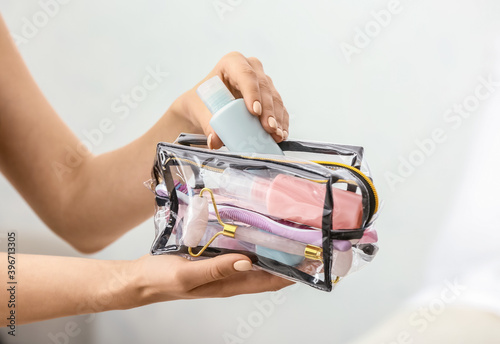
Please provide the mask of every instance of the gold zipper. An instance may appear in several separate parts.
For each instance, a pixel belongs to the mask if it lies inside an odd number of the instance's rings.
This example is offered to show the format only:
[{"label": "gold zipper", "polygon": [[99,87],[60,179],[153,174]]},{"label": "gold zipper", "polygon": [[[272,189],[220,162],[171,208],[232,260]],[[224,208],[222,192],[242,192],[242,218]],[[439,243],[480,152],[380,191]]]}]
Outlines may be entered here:
[{"label": "gold zipper", "polygon": [[326,161],[313,161],[311,162],[317,163],[321,165],[328,165],[340,167],[348,169],[354,172],[360,176],[362,177],[362,178],[369,186],[374,195],[375,207],[373,214],[377,212],[379,204],[379,199],[378,194],[374,185],[371,179],[358,169],[349,165],[341,163]]}]

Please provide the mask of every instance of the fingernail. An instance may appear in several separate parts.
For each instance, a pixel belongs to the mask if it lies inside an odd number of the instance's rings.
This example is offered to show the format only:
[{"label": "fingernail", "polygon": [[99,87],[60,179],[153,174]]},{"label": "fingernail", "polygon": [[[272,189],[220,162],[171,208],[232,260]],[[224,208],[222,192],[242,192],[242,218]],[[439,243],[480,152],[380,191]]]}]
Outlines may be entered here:
[{"label": "fingernail", "polygon": [[245,260],[241,260],[236,262],[233,264],[234,269],[238,271],[248,271],[252,269],[252,265],[249,261]]},{"label": "fingernail", "polygon": [[212,133],[210,134],[209,135],[207,139],[207,145],[210,150],[212,150],[212,138],[213,134]]},{"label": "fingernail", "polygon": [[284,138],[284,134],[282,130],[283,129],[278,128],[276,129],[276,133],[279,137],[280,135],[283,140]]},{"label": "fingernail", "polygon": [[254,113],[260,116],[262,112],[262,107],[260,102],[258,101],[254,101],[253,105],[253,109]]},{"label": "fingernail", "polygon": [[269,126],[274,129],[277,128],[277,123],[274,117],[269,117],[268,122]]},{"label": "fingernail", "polygon": [[283,138],[285,141],[288,137],[289,133],[285,130],[283,130]]}]

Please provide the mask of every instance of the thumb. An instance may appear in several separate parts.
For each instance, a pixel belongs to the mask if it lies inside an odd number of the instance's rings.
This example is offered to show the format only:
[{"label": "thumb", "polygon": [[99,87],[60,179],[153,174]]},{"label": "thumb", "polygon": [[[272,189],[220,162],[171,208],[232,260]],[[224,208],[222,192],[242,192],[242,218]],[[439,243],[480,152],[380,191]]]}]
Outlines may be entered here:
[{"label": "thumb", "polygon": [[204,284],[223,279],[239,272],[244,271],[248,271],[252,269],[252,264],[249,258],[243,255],[235,254],[227,254],[194,262],[186,263],[183,273],[191,288],[192,289]]},{"label": "thumb", "polygon": [[207,145],[209,149],[218,149],[222,147],[223,145],[223,143],[219,137],[211,127],[209,127],[207,131],[208,131],[207,140]]},{"label": "thumb", "polygon": [[223,143],[210,125],[210,121],[212,117],[212,115],[201,99],[197,96],[195,90],[198,85],[193,89],[188,92],[189,98],[189,108],[191,109],[189,112],[189,116],[191,116],[193,121],[203,130],[203,132],[207,138],[207,144],[210,149],[217,149],[222,147]]}]

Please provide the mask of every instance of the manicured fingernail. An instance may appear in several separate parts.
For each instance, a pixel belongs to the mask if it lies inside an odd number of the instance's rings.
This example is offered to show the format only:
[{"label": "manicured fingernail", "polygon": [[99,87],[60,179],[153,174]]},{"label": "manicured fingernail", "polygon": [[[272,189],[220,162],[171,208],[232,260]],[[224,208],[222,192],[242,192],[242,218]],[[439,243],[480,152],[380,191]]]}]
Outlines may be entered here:
[{"label": "manicured fingernail", "polygon": [[283,129],[278,128],[276,129],[276,133],[279,137],[280,135],[283,140],[284,138],[284,134],[282,130]]},{"label": "manicured fingernail", "polygon": [[252,269],[252,265],[249,261],[245,260],[241,260],[236,262],[233,264],[234,269],[238,271],[248,271]]},{"label": "manicured fingernail", "polygon": [[274,129],[277,128],[277,123],[274,117],[269,117],[268,122],[269,126]]},{"label": "manicured fingernail", "polygon": [[210,150],[212,149],[212,138],[213,134],[212,133],[210,134],[209,135],[207,139],[207,145]]},{"label": "manicured fingernail", "polygon": [[262,112],[262,107],[260,102],[258,101],[254,101],[253,105],[253,109],[254,113],[260,116]]},{"label": "manicured fingernail", "polygon": [[288,137],[289,133],[285,130],[283,130],[283,138],[285,141]]}]

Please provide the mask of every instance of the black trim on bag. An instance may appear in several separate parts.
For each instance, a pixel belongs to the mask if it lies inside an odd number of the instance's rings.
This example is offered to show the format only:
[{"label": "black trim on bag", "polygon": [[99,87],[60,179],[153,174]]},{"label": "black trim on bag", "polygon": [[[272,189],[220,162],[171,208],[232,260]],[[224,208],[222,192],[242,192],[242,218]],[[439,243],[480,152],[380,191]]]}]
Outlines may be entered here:
[{"label": "black trim on bag", "polygon": [[[330,291],[334,288],[331,279],[331,261],[333,245],[332,240],[348,240],[362,238],[365,228],[344,230],[332,230],[332,220],[334,205],[332,189],[334,183],[340,178],[336,175],[332,175],[331,170],[318,170],[317,164],[311,165],[300,165],[287,161],[279,161],[264,158],[254,159],[227,152],[207,151],[201,148],[165,143],[158,143],[153,174],[156,182],[158,182],[160,173],[169,193],[170,209],[170,214],[165,228],[161,229],[152,248],[152,254],[171,253],[188,253],[186,247],[181,245],[167,245],[177,220],[179,204],[171,170],[171,166],[190,166],[193,170],[194,175],[199,175],[200,170],[206,168],[216,168],[225,169],[233,165],[242,166],[232,160],[247,162],[247,168],[284,170],[280,167],[284,167],[287,173],[300,175],[298,171],[302,171],[302,178],[304,173],[322,177],[326,179],[326,190],[323,210],[322,225],[324,281],[318,279],[291,266],[286,265],[275,260],[244,251],[240,251],[210,247],[206,249],[202,256],[212,256],[224,253],[236,252],[257,258],[256,265],[294,279],[298,280],[318,289]],[[161,205],[165,201],[157,196],[157,205]],[[192,165],[180,159],[187,159],[194,162]],[[203,183],[196,180],[197,186],[204,187]],[[188,156],[195,154],[195,161]],[[259,163],[265,165],[260,168]],[[162,159],[157,158],[162,154]],[[178,144],[182,141],[181,136]],[[370,193],[367,198],[371,198]]]},{"label": "black trim on bag", "polygon": [[322,233],[323,241],[322,245],[323,251],[323,258],[325,282],[325,286],[327,287],[327,291],[331,291],[333,287],[331,280],[331,254],[332,256],[331,248],[333,247],[331,235],[332,231],[332,223],[334,203],[333,196],[332,187],[333,179],[331,176],[326,183],[326,190],[323,210],[322,225]]}]

